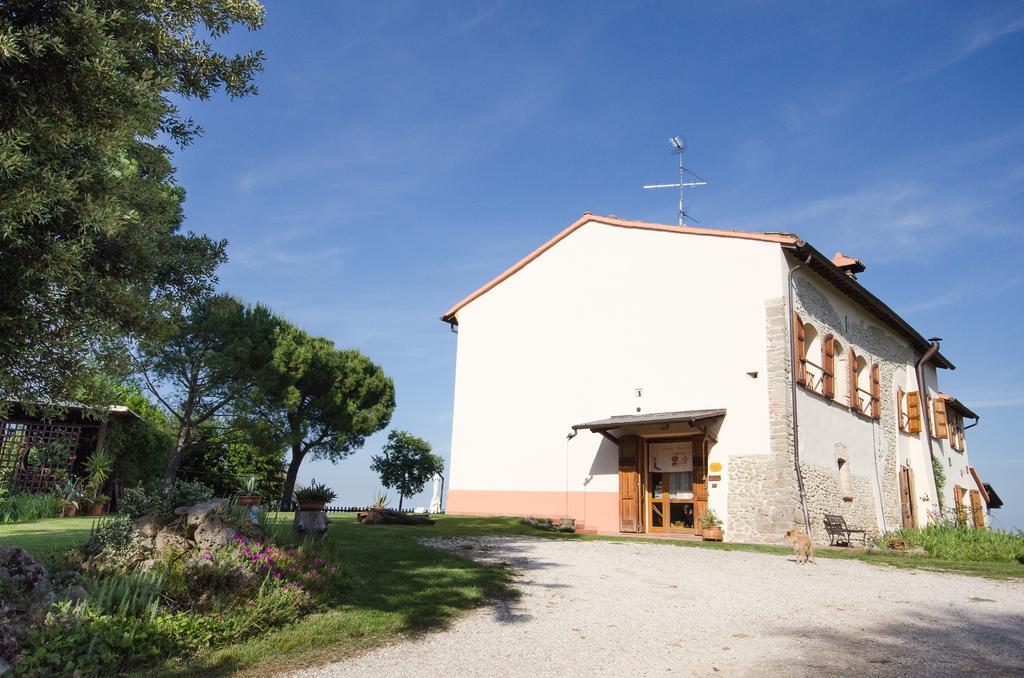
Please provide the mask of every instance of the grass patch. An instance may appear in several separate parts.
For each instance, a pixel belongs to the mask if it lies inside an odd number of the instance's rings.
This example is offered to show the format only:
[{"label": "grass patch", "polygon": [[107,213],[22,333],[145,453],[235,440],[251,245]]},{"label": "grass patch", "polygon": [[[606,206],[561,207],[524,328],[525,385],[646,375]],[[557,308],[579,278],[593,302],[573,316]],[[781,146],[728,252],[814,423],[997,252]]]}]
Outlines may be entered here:
[{"label": "grass patch", "polygon": [[1020,531],[1011,532],[1003,530],[978,529],[948,521],[931,524],[923,528],[901,530],[898,535],[905,539],[908,545],[922,547],[933,557],[946,560],[992,562],[1007,562],[1024,564],[1024,532]]},{"label": "grass patch", "polygon": [[95,518],[87,517],[44,519],[28,523],[0,524],[0,544],[18,546],[26,550],[37,559],[41,560],[75,547],[83,545],[88,539]]}]

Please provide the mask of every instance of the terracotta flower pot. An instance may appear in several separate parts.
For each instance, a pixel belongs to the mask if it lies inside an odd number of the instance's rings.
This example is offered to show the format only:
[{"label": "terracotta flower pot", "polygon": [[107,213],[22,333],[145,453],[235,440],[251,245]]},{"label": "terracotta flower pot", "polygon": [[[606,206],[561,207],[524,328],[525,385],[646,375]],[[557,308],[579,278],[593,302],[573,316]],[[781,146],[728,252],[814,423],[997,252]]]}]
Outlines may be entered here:
[{"label": "terracotta flower pot", "polygon": [[77,511],[77,507],[70,505],[65,505],[63,511],[63,517],[70,518],[75,517]]},{"label": "terracotta flower pot", "polygon": [[259,505],[261,501],[261,495],[244,495],[237,497],[237,500],[240,505],[247,506]]},{"label": "terracotta flower pot", "polygon": [[723,535],[721,526],[713,526],[709,527],[704,527],[702,531],[702,536],[704,541],[723,541]]},{"label": "terracotta flower pot", "polygon": [[314,500],[299,500],[298,503],[300,511],[323,511],[327,502]]},{"label": "terracotta flower pot", "polygon": [[98,517],[102,515],[103,511],[106,506],[106,502],[103,503],[89,506],[85,511],[85,515],[89,517]]}]

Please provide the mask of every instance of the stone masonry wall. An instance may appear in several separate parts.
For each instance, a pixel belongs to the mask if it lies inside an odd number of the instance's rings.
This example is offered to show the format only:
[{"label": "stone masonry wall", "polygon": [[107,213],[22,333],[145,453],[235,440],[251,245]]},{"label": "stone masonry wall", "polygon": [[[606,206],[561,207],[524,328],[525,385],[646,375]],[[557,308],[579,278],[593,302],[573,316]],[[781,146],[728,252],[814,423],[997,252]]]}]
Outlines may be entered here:
[{"label": "stone masonry wall", "polygon": [[[808,492],[808,505],[816,541],[820,541],[821,514],[826,508],[843,510],[828,511],[842,514],[851,525],[856,521],[869,530],[876,528],[876,509],[872,488],[877,481],[880,487],[884,522],[888,529],[898,528],[901,523],[898,478],[898,415],[894,398],[888,396],[895,392],[894,377],[915,360],[912,351],[876,324],[854,318],[842,318],[824,293],[808,279],[798,276],[794,280],[796,310],[806,322],[812,322],[821,337],[832,332],[845,347],[851,346],[870,363],[879,364],[880,382],[880,419],[877,424],[878,441],[875,450],[869,451],[877,463],[879,479],[853,476],[853,488],[867,488],[855,492],[853,504],[844,502],[838,496],[838,470],[801,466]],[[811,492],[807,482],[810,477],[815,477],[815,492]],[[837,360],[837,374],[842,368]]]},{"label": "stone masonry wall", "polygon": [[803,521],[793,457],[792,419],[790,394],[791,376],[789,356],[788,317],[786,299],[780,298],[766,301],[767,374],[770,434],[770,455],[733,456],[729,462],[728,518],[726,540],[756,543],[780,543],[786,530],[793,528],[802,529]]}]

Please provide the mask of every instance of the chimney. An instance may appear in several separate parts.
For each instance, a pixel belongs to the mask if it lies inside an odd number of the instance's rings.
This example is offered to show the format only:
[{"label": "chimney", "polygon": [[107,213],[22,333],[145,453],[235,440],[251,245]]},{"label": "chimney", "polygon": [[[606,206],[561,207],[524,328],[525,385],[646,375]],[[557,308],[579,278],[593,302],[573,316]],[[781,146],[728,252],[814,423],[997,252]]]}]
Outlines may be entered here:
[{"label": "chimney", "polygon": [[856,279],[857,274],[863,272],[866,268],[865,264],[860,260],[845,255],[837,251],[832,259],[832,263],[838,268],[843,271],[852,278]]}]

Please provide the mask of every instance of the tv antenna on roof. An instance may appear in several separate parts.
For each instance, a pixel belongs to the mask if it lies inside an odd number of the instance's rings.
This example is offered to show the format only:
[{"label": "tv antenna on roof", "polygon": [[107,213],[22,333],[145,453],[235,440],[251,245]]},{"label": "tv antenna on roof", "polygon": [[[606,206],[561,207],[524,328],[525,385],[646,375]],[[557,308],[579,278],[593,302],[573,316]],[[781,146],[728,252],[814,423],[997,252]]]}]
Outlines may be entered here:
[{"label": "tv antenna on roof", "polygon": [[[686,147],[685,142],[680,136],[675,136],[669,139],[674,151],[678,155],[679,173],[679,182],[671,184],[660,184],[644,185],[643,189],[674,188],[679,188],[678,219],[678,225],[683,226],[687,218],[698,224],[699,222],[687,214],[684,207],[684,189],[688,187],[694,187],[707,185],[708,181],[685,167],[683,155]],[[692,175],[697,181],[685,181],[687,174]]]}]

